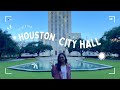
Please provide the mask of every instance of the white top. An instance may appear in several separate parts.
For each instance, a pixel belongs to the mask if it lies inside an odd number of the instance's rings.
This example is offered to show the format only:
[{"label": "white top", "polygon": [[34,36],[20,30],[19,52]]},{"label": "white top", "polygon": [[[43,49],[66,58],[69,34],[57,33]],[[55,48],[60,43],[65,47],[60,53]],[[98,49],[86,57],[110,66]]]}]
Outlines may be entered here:
[{"label": "white top", "polygon": [[66,65],[62,66],[61,65],[61,70],[63,79],[67,79],[67,72]]}]

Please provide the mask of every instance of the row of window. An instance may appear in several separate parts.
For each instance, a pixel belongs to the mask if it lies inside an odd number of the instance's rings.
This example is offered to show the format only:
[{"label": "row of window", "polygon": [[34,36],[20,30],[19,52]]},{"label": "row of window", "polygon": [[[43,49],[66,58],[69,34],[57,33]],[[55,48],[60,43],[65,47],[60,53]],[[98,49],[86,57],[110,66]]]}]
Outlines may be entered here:
[{"label": "row of window", "polygon": [[[56,36],[59,32],[59,34],[58,38],[60,39],[62,36],[65,37],[67,32],[68,33],[70,32],[67,30],[66,34],[64,30],[63,34],[62,34],[60,29],[57,33],[57,29],[55,30],[55,34]],[[52,34],[53,33],[53,29],[51,29]],[[57,37],[54,38],[57,39]]]},{"label": "row of window", "polygon": [[[61,36],[61,28],[62,26],[64,30],[65,28],[65,24],[63,24],[63,27],[61,23],[64,23],[64,18],[66,18],[66,22],[67,24],[66,29],[67,27],[67,34],[69,31],[68,32],[69,26],[68,19],[67,19],[69,14],[68,10],[67,12],[65,11],[56,11],[58,12],[52,11],[51,14],[51,21],[50,19],[51,23],[51,32],[53,32],[53,28],[55,28],[55,34],[59,33],[59,39]],[[57,24],[59,23],[59,30],[57,30]],[[63,32],[63,36],[65,36],[65,32]],[[53,26],[55,23],[55,27]],[[58,22],[57,23],[58,20],[60,21]],[[59,14],[59,18],[58,17]],[[65,14],[66,14],[66,15],[65,16]],[[58,19],[57,20],[57,18],[58,18]],[[58,31],[60,32],[57,32]],[[57,40],[57,37],[56,38]]]},{"label": "row of window", "polygon": [[69,21],[69,19],[65,18],[67,19],[59,18],[60,19],[55,19],[51,18],[51,23],[57,23],[59,21],[61,23],[65,21],[68,23]]},{"label": "row of window", "polygon": [[70,13],[70,11],[51,11],[51,15],[55,14],[62,15],[60,14],[65,15],[69,15]]}]

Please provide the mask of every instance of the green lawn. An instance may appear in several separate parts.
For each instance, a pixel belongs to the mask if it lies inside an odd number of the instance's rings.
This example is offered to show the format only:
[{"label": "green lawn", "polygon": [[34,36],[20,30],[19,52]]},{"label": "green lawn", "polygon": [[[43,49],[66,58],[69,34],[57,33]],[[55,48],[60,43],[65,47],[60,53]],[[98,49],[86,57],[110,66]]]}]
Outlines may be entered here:
[{"label": "green lawn", "polygon": [[[95,71],[73,71],[72,74],[72,79],[120,79],[120,60],[104,60],[102,61],[94,59],[86,59],[86,61],[94,62],[103,64],[110,65],[114,67],[115,67],[115,72],[116,70],[115,74],[110,74],[108,73],[113,73],[113,69],[114,71],[113,67],[112,69],[101,70]],[[52,79],[51,74],[50,72],[31,72],[19,71],[15,70],[7,69],[7,73],[13,73],[11,74],[5,74],[5,68],[7,68],[7,67],[21,64],[30,62],[37,61],[34,59],[27,59],[22,61],[6,62],[0,62],[0,79]]]}]

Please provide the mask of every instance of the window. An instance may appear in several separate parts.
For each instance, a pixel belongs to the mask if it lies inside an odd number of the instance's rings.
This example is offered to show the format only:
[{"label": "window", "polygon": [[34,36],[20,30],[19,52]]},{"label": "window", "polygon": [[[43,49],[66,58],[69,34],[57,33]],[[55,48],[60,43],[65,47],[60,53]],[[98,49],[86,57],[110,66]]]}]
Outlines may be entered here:
[{"label": "window", "polygon": [[57,17],[55,20],[55,23],[57,23]]},{"label": "window", "polygon": [[57,39],[57,27],[55,27],[55,35],[56,35],[55,39]]},{"label": "window", "polygon": [[53,33],[53,28],[51,28],[51,33]]},{"label": "window", "polygon": [[61,23],[61,16],[59,16],[59,23]]},{"label": "window", "polygon": [[61,37],[61,29],[59,27],[59,40]]},{"label": "window", "polygon": [[63,37],[65,37],[65,29],[64,24],[62,30],[63,34]]},{"label": "window", "polygon": [[51,12],[51,18],[53,18],[53,12]]},{"label": "window", "polygon": [[57,20],[57,13],[55,11],[55,23]]},{"label": "window", "polygon": [[50,13],[53,14],[53,12]]},{"label": "window", "polygon": [[67,33],[69,33],[69,24],[67,22]]},{"label": "window", "polygon": [[53,24],[51,24],[51,31],[53,34]]},{"label": "window", "polygon": [[55,55],[57,55],[57,51],[55,51]]},{"label": "window", "polygon": [[51,24],[53,24],[53,19],[51,19]]}]

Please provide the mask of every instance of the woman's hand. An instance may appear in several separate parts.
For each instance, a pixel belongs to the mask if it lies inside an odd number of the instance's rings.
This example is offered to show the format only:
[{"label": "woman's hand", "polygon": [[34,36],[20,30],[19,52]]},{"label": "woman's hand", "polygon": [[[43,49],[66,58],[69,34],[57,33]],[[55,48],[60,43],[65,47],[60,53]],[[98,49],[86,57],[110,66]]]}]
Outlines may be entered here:
[{"label": "woman's hand", "polygon": [[52,59],[50,62],[51,65],[54,65],[54,61]]}]

